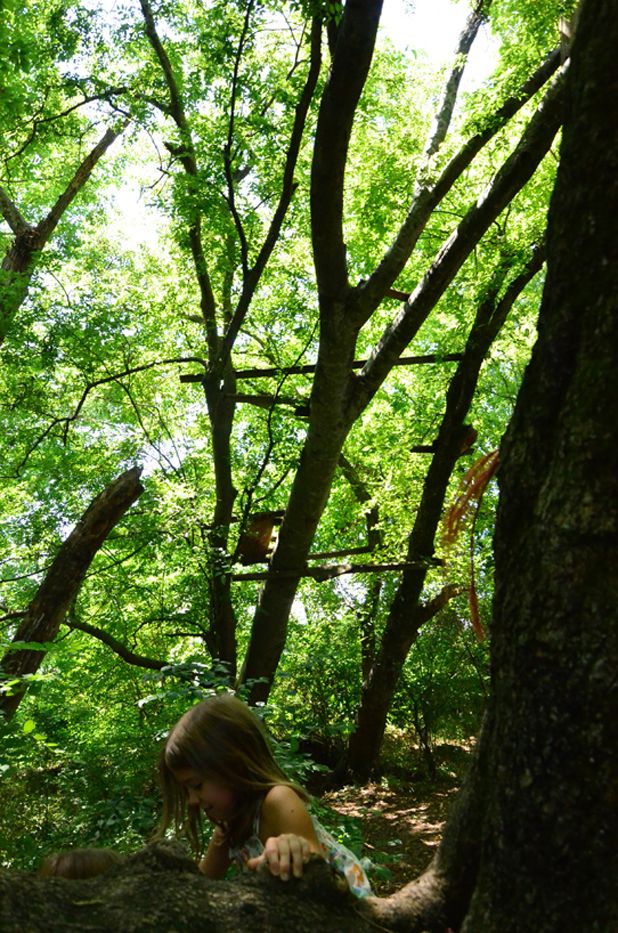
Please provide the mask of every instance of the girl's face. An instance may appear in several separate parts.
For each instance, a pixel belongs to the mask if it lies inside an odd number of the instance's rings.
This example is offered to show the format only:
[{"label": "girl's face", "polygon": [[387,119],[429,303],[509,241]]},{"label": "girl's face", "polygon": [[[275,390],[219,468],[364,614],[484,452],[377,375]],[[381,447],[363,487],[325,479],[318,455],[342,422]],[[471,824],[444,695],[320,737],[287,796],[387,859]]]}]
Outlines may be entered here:
[{"label": "girl's face", "polygon": [[186,790],[189,806],[198,805],[212,823],[219,824],[227,822],[234,814],[236,807],[236,796],[231,788],[214,778],[206,778],[191,769],[182,769],[173,773],[178,783]]}]

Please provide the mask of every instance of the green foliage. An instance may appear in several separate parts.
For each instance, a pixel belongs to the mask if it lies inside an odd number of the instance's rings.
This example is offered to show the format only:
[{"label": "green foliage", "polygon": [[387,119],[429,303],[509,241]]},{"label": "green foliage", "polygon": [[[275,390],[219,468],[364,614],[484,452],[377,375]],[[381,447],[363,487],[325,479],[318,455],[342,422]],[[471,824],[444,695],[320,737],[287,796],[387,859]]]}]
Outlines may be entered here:
[{"label": "green foliage", "polygon": [[336,589],[332,586],[330,594],[330,612],[325,592],[320,594],[322,605],[318,607],[312,600],[304,605],[308,621],[295,624],[282,660],[273,697],[275,709],[273,724],[276,731],[303,740],[310,749],[317,742],[321,753],[330,763],[335,763],[337,755],[343,751],[345,740],[351,731],[360,696],[360,652],[357,618],[353,612],[341,614]]},{"label": "green foliage", "polygon": [[[163,667],[154,673],[125,663],[107,645],[65,625],[48,653],[12,723],[3,727],[0,859],[32,868],[49,849],[86,843],[131,850],[148,837],[156,820],[157,795],[153,780],[157,743],[173,721],[197,698],[229,686],[228,669],[218,661],[212,628],[216,575],[230,568],[245,511],[285,508],[307,431],[312,374],[238,379],[225,396],[278,396],[270,409],[235,400],[228,452],[234,503],[230,527],[215,524],[222,489],[213,456],[212,421],[200,383],[180,383],[180,376],[206,373],[210,357],[193,251],[197,220],[219,328],[231,320],[278,204],[289,139],[308,66],[310,17],[319,14],[337,26],[344,6],[333,2],[255,3],[221,0],[205,4],[165,0],[152,8],[173,74],[187,127],[173,119],[169,85],[135,6],[5,0],[0,19],[0,183],[29,224],[46,215],[104,129],[127,117],[131,123],[66,212],[38,264],[3,346],[0,366],[0,609],[3,653],[61,544],[93,498],[127,466],[142,464],[145,492],[98,552],[66,620],[89,625]],[[454,363],[396,368],[348,435],[345,451],[367,493],[363,502],[340,469],[313,544],[314,552],[336,552],[368,545],[367,515],[375,508],[379,542],[368,561],[403,561],[430,460],[410,449],[435,440]],[[317,768],[310,753],[335,763],[353,727],[362,687],[360,630],[374,575],[302,585],[294,605],[288,640],[266,716],[278,758],[290,776],[306,784]],[[352,129],[343,221],[352,285],[370,274],[393,238],[413,198],[425,141],[442,78],[421,54],[406,54],[385,41],[377,48]],[[324,41],[324,63],[294,172],[295,191],[279,236],[233,350],[234,368],[284,367],[315,360],[321,332],[311,245],[309,197],[313,134],[329,62]],[[486,646],[471,641],[464,597],[423,630],[405,666],[390,720],[408,737],[415,722],[431,752],[437,737],[466,738],[478,724],[486,685]],[[551,155],[466,262],[409,349],[411,353],[450,353],[462,350],[478,303],[504,257],[521,264],[531,242],[541,240],[556,159]],[[495,1],[491,27],[503,42],[500,69],[479,91],[466,97],[431,171],[437,173],[471,131],[492,121],[497,106],[554,45],[557,17],[568,4]],[[470,419],[479,431],[479,453],[498,447],[535,334],[534,321],[541,285],[537,280],[525,291],[485,364]],[[534,102],[484,149],[433,215],[397,283],[407,293],[421,280],[448,236],[511,151]],[[489,616],[494,489],[490,490],[477,526],[476,559],[483,614]],[[240,658],[247,645],[259,584],[239,581],[230,590]],[[358,335],[357,358],[369,356],[398,307],[386,298]],[[370,620],[377,646],[400,575],[388,570]],[[360,826],[319,809],[320,819],[347,845],[360,852]],[[448,580],[466,583],[464,554],[452,556]],[[423,598],[437,594],[445,579],[432,570]],[[10,228],[3,222],[0,243],[12,243]],[[451,489],[470,462],[461,458]],[[40,649],[24,641],[10,650]],[[211,546],[215,525],[223,544]]]},{"label": "green foliage", "polygon": [[[478,642],[469,624],[452,608],[441,614],[433,623],[423,628],[410,653],[403,671],[391,712],[391,720],[396,727],[412,732],[431,777],[435,777],[434,749],[438,737],[442,740],[460,740],[475,735],[480,725],[489,686],[488,647],[487,642]],[[462,599],[462,607],[465,612],[465,603]]]}]

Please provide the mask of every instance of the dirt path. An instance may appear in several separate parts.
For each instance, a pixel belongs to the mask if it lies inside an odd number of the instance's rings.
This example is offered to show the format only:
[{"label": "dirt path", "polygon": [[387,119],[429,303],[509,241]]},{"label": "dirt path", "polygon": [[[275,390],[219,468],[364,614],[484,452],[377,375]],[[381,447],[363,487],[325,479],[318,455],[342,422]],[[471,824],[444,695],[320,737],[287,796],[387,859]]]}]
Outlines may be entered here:
[{"label": "dirt path", "polygon": [[344,817],[359,820],[363,841],[363,855],[379,867],[371,872],[372,887],[377,895],[388,895],[419,875],[427,866],[439,841],[449,806],[458,788],[467,763],[469,748],[458,747],[456,769],[441,776],[436,784],[395,782],[370,784],[364,787],[348,786],[336,791],[327,792],[320,801]]}]

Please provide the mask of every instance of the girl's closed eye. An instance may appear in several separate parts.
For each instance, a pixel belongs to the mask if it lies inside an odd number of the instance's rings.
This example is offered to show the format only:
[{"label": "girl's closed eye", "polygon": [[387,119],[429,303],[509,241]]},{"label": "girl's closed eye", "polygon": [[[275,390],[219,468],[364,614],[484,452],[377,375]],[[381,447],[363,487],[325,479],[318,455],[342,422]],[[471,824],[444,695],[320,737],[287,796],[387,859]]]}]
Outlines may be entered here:
[{"label": "girl's closed eye", "polygon": [[184,790],[190,807],[196,807],[202,810],[210,821],[219,824],[227,822],[233,814],[236,806],[236,796],[232,788],[218,780],[211,777],[197,774],[191,769],[180,769],[175,772],[175,778]]}]

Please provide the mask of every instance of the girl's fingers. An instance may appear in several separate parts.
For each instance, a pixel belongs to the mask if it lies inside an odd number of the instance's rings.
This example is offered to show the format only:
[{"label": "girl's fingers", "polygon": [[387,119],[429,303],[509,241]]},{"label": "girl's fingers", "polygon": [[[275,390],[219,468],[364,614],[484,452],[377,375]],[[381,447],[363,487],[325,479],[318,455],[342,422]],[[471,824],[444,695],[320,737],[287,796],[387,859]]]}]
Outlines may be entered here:
[{"label": "girl's fingers", "polygon": [[290,841],[290,848],[293,873],[295,877],[301,877],[303,872],[303,867],[310,854],[310,850],[308,841],[302,837],[297,836],[293,836]]},{"label": "girl's fingers", "polygon": [[263,854],[257,859],[252,859],[247,863],[250,868],[257,867],[260,861],[265,861],[272,874],[279,877],[283,880],[289,880],[291,868],[294,877],[301,877],[304,863],[310,855],[310,848],[306,839],[292,834],[284,834],[277,837],[272,837],[267,840]]}]

